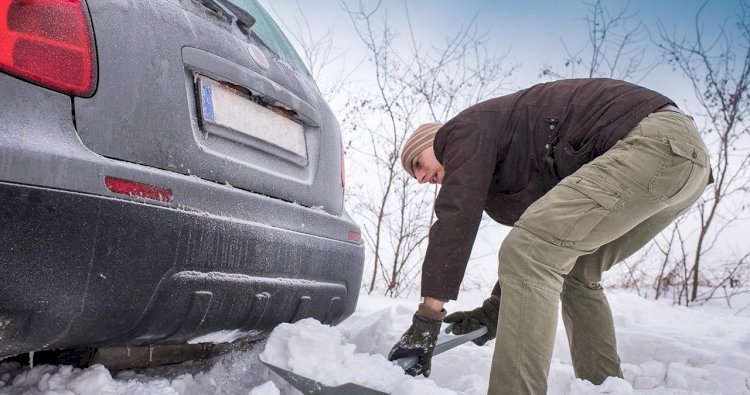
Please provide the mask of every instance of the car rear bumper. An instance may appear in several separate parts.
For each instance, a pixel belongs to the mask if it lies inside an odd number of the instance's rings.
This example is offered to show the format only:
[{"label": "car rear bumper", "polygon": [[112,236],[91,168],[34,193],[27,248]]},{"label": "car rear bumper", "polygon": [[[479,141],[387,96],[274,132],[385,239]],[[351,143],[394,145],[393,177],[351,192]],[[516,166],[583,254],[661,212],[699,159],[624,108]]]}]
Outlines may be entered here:
[{"label": "car rear bumper", "polygon": [[[134,346],[183,343],[204,335],[203,340],[261,336],[279,323],[309,317],[335,324],[351,314],[355,308],[361,279],[364,254],[362,245],[245,220],[144,202],[8,182],[0,182],[0,310],[0,357],[36,350],[86,345]],[[289,210],[314,211],[294,204],[279,202]]]}]

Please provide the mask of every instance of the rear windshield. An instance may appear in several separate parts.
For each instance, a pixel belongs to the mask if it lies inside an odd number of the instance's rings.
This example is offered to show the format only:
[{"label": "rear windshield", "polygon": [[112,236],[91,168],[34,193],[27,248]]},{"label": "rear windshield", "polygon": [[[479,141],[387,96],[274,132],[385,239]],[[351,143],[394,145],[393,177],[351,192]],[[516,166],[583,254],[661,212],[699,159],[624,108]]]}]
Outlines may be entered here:
[{"label": "rear windshield", "polygon": [[256,23],[251,28],[252,33],[260,40],[271,50],[295,68],[309,75],[310,73],[296,52],[291,44],[271,17],[259,3],[255,0],[230,0],[231,2],[247,11],[256,19]]}]

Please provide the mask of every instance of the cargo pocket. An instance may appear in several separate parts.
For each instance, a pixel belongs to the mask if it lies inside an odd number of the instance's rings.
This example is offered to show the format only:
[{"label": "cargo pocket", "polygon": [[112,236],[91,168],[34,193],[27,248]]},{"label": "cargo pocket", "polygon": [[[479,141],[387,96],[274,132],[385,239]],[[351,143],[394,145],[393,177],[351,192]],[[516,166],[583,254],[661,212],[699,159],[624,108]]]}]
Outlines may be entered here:
[{"label": "cargo pocket", "polygon": [[616,193],[610,191],[611,186],[600,181],[586,178],[580,178],[569,185],[574,189],[586,196],[593,202],[591,209],[579,218],[575,225],[569,231],[566,237],[567,240],[575,242],[583,239],[604,219],[620,200],[620,196]]},{"label": "cargo pocket", "polygon": [[684,141],[668,138],[669,151],[661,165],[649,184],[649,192],[654,196],[665,200],[673,197],[681,191],[689,180],[695,166],[703,167],[707,166],[708,161],[706,152],[702,149],[694,145]]},{"label": "cargo pocket", "polygon": [[605,180],[601,180],[573,175],[566,178],[542,198],[541,204],[532,206],[533,210],[527,210],[515,225],[519,227],[526,229],[555,244],[563,246],[572,246],[586,238],[591,232],[610,212],[621,200],[620,196],[613,185]]}]

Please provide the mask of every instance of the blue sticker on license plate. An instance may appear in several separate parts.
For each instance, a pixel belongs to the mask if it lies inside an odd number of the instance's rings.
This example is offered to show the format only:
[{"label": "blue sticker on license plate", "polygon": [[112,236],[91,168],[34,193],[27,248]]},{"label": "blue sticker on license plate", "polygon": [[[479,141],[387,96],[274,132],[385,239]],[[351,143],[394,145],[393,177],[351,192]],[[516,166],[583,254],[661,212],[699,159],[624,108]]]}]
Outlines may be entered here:
[{"label": "blue sticker on license plate", "polygon": [[201,80],[202,111],[203,119],[210,122],[214,122],[215,117],[214,112],[212,94],[212,87],[207,83]]}]

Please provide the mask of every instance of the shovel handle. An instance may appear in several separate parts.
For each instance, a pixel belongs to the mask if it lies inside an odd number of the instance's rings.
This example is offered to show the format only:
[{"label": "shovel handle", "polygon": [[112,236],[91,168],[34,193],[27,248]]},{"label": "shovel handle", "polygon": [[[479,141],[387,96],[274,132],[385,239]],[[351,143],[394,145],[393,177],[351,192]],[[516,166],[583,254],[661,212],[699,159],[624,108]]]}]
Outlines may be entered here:
[{"label": "shovel handle", "polygon": [[[466,334],[454,336],[439,336],[432,356],[434,356],[456,347],[462,344],[480,337],[486,334],[488,331],[485,326],[482,326],[477,329]],[[401,367],[405,370],[410,368],[418,363],[418,357],[414,356],[406,357],[394,360],[393,363]],[[448,333],[451,325],[444,330]]]}]

